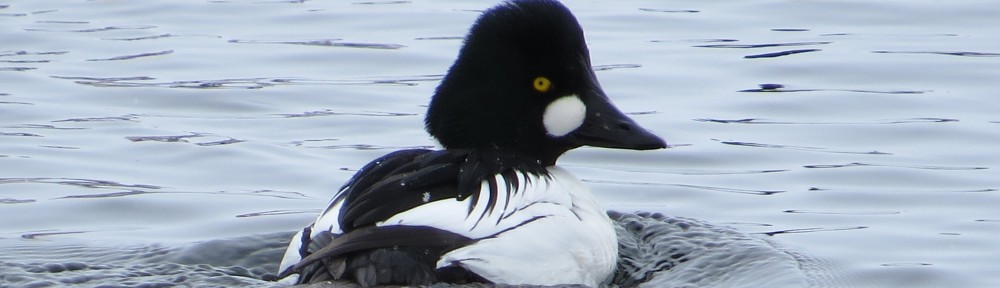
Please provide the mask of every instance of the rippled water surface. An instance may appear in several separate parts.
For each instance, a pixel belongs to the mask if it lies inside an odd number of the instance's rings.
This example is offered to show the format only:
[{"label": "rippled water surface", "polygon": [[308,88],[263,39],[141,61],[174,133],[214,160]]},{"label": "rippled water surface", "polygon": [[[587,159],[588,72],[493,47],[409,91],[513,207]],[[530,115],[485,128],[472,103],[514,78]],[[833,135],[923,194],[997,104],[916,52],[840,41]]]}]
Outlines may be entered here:
[{"label": "rippled water surface", "polygon": [[[0,285],[180,283],[195,286],[269,285],[256,279],[273,270],[288,233],[309,224],[337,187],[368,161],[396,149],[436,145],[421,128],[428,98],[455,56],[468,26],[491,2],[445,1],[23,1],[0,1],[0,249]],[[673,145],[671,149],[644,152],[581,148],[565,155],[559,163],[587,182],[609,209],[626,212],[648,211],[689,218],[774,243],[825,265],[810,281],[811,286],[999,287],[1000,205],[1000,97],[995,96],[1000,76],[1000,7],[989,1],[566,1],[584,26],[601,85],[620,108]]]}]

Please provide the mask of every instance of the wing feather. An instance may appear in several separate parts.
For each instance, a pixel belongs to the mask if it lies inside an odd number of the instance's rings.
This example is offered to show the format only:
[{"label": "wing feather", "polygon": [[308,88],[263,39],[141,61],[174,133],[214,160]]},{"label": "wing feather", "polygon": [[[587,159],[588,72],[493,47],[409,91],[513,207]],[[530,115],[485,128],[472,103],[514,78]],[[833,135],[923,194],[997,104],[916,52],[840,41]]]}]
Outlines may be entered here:
[{"label": "wing feather", "polygon": [[[537,175],[547,175],[545,167],[525,155],[501,149],[456,149],[435,151],[420,149],[395,151],[376,160],[364,167],[347,183],[339,196],[345,198],[339,211],[328,211],[324,213],[339,213],[340,230],[346,232],[383,221],[399,213],[430,202],[453,198],[460,201],[472,196],[467,212],[469,217],[479,217],[509,205],[509,197],[500,194],[506,191],[516,191],[519,185],[517,171]],[[480,191],[484,180],[490,183],[487,191]],[[471,215],[474,211],[482,211],[483,215]],[[487,197],[486,202],[480,201],[479,197]],[[481,210],[474,206],[486,204]],[[503,198],[503,206],[497,206]],[[502,179],[504,184],[497,183]]]},{"label": "wing feather", "polygon": [[[282,263],[281,267],[290,267],[281,274],[300,273],[300,281],[305,281],[340,278],[350,264],[361,255],[375,255],[401,246],[434,247],[434,257],[501,231],[512,223],[499,223],[514,212],[524,199],[513,200],[535,181],[549,177],[548,171],[541,163],[528,156],[511,151],[495,149],[454,149],[433,151],[424,149],[403,150],[390,153],[365,165],[337,193],[312,227],[303,232],[299,261],[293,265]],[[392,219],[407,219],[397,223],[387,222]],[[427,223],[413,225],[412,221]],[[482,219],[491,219],[481,224]],[[476,230],[475,225],[484,225]]]}]

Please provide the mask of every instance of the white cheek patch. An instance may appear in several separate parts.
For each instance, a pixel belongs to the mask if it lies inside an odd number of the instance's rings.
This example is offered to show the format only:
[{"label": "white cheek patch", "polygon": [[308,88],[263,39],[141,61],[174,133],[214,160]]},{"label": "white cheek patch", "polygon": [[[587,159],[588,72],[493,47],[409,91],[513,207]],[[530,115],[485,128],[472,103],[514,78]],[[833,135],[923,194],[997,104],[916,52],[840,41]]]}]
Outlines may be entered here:
[{"label": "white cheek patch", "polygon": [[549,135],[557,137],[564,136],[580,127],[584,121],[586,113],[586,107],[577,95],[569,95],[555,100],[547,106],[543,115],[543,125]]}]

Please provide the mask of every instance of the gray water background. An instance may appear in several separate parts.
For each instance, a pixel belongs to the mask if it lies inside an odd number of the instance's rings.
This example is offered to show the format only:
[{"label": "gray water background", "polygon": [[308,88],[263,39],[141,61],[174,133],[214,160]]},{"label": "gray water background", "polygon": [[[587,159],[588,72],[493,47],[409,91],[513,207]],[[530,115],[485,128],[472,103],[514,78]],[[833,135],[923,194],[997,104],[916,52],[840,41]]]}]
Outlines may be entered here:
[{"label": "gray water background", "polygon": [[[397,149],[435,146],[420,125],[430,94],[453,59],[470,24],[492,1],[67,1],[0,1],[0,255],[7,268],[130,263],[199,243],[236,237],[265,238],[255,248],[282,246],[272,240],[311,222],[337,187],[369,160]],[[666,139],[673,149],[640,152],[585,148],[569,152],[559,163],[583,179],[610,210],[649,211],[697,219],[765,238],[840,267],[828,277],[927,287],[1000,287],[1000,208],[1000,149],[1000,83],[1000,5],[987,1],[566,1],[583,25],[601,84],[616,104],[640,123]],[[216,269],[205,259],[175,271],[181,278]],[[265,272],[251,268],[229,274],[258,275]]]}]

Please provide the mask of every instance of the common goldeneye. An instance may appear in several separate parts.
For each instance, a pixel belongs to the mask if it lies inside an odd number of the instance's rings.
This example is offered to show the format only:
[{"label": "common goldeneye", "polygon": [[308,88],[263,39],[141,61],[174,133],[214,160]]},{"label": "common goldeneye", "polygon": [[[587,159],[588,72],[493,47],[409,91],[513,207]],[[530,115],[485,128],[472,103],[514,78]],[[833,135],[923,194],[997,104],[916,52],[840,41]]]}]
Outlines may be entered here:
[{"label": "common goldeneye", "polygon": [[342,187],[315,222],[294,236],[279,267],[279,279],[298,273],[297,284],[336,280],[352,281],[366,287],[389,284],[416,285],[439,282],[460,283],[472,282],[545,285],[564,284],[600,285],[614,271],[618,255],[616,234],[606,213],[582,182],[564,169],[555,166],[558,157],[566,151],[583,146],[644,150],[666,148],[665,141],[639,126],[614,106],[598,84],[580,26],[568,9],[555,0],[512,0],[486,10],[471,27],[457,58],[433,96],[425,120],[427,131],[441,143],[445,150],[410,149],[393,152],[367,164]]}]

